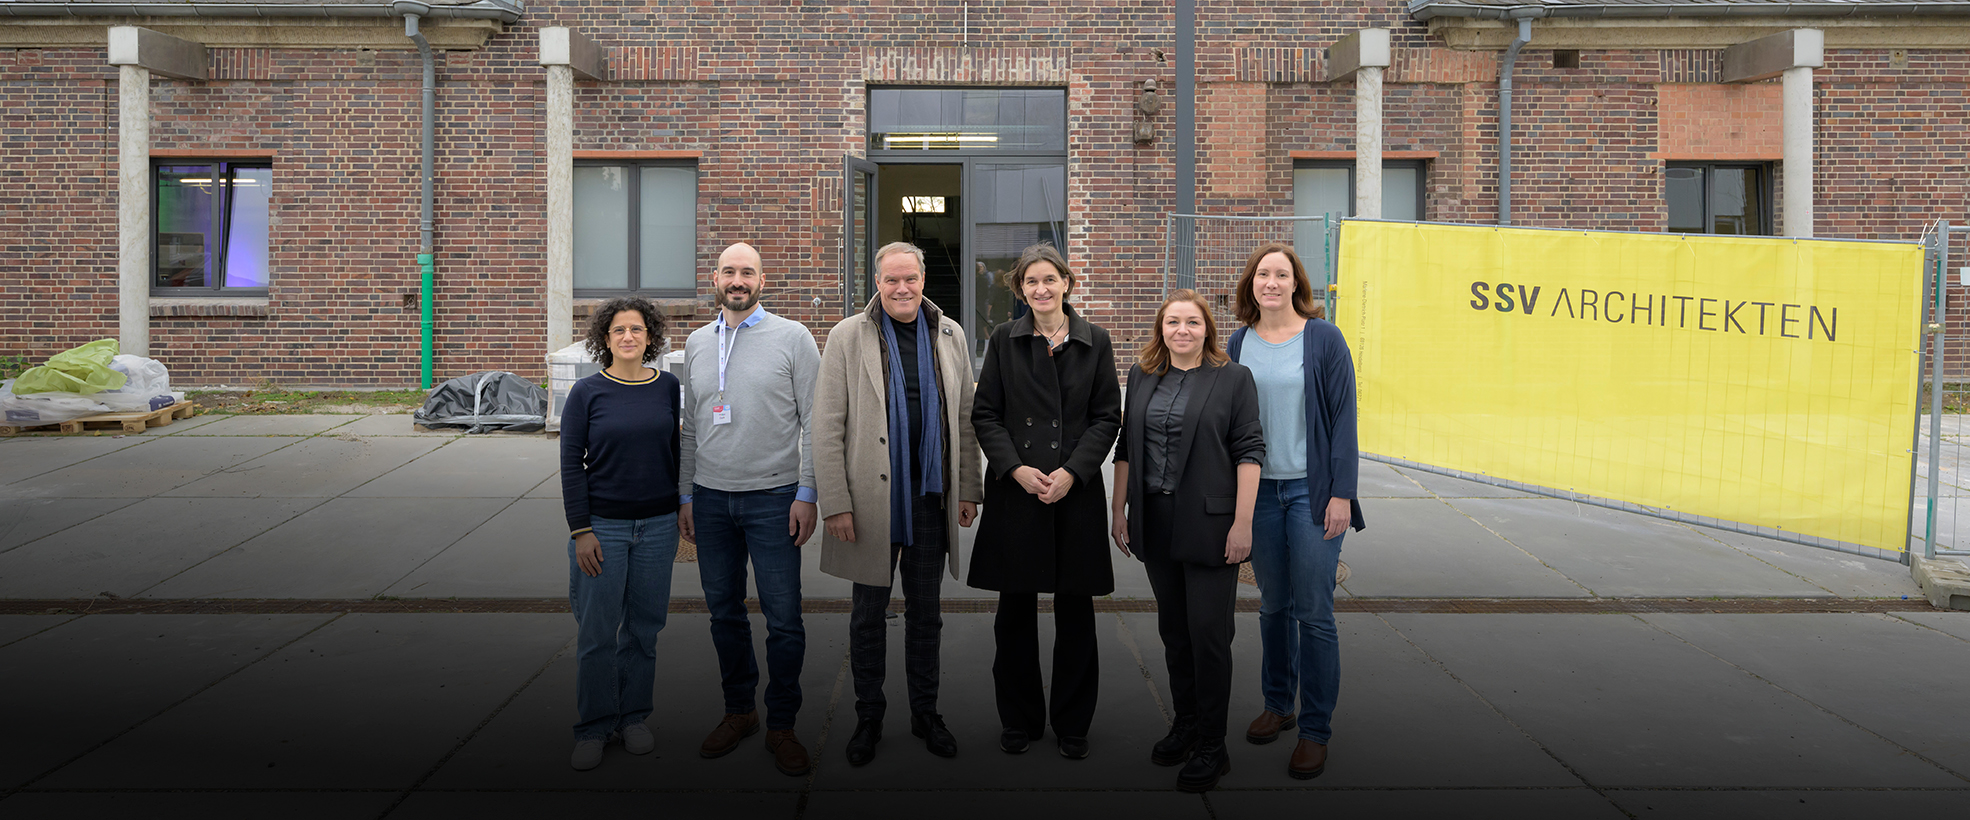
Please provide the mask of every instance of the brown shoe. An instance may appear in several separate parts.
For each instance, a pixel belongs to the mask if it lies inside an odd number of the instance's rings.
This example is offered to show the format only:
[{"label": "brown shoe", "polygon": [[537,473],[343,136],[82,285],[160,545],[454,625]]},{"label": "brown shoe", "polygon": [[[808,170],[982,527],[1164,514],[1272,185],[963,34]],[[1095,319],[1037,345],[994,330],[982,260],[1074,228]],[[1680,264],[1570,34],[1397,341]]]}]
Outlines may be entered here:
[{"label": "brown shoe", "polygon": [[1306,739],[1300,739],[1290,760],[1287,773],[1295,779],[1306,780],[1316,778],[1324,771],[1328,750],[1326,745]]},{"label": "brown shoe", "polygon": [[811,762],[807,752],[795,736],[794,729],[772,730],[766,733],[765,743],[767,750],[773,754],[775,763],[780,772],[789,776],[805,776],[811,769]]},{"label": "brown shoe", "polygon": [[737,747],[742,739],[759,731],[759,721],[756,710],[742,714],[727,714],[705,739],[700,749],[700,756],[706,758],[717,758],[727,754]]},{"label": "brown shoe", "polygon": [[1261,715],[1251,723],[1246,736],[1250,743],[1261,745],[1270,743],[1277,739],[1281,732],[1297,728],[1296,715],[1283,716],[1264,710]]}]

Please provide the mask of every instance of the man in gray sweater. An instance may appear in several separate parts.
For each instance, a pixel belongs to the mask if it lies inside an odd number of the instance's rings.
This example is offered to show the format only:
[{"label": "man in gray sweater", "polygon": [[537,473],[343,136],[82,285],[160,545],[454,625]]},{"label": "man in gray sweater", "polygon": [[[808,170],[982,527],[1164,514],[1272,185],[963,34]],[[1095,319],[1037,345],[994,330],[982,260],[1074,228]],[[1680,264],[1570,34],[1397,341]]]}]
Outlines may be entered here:
[{"label": "man in gray sweater", "polygon": [[811,768],[810,756],[795,737],[794,727],[802,696],[799,682],[806,647],[801,612],[799,548],[816,528],[816,495],[810,433],[811,402],[821,360],[814,337],[804,324],[773,315],[758,304],[764,281],[760,253],[742,242],[725,249],[711,278],[721,310],[718,318],[688,336],[682,370],[682,415],[679,528],[684,539],[694,541],[724,690],[725,716],[700,747],[702,757],[722,757],[761,727],[755,704],[759,675],[745,602],[749,559],[767,626],[766,746],[781,773],[803,777]]}]

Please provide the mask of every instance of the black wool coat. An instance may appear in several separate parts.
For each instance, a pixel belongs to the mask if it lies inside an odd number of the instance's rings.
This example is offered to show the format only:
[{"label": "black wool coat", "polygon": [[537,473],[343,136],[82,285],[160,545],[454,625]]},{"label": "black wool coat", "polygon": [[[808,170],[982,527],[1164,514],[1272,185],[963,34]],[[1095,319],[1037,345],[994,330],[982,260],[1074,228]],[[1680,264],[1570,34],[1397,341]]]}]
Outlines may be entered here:
[{"label": "black wool coat", "polygon": [[[1114,591],[1113,571],[1107,551],[1107,506],[1101,469],[1121,423],[1120,390],[1109,332],[1084,320],[1068,305],[1069,337],[1050,357],[1044,340],[1035,335],[1031,314],[998,327],[991,336],[973,405],[972,421],[986,460],[985,499],[967,581],[972,587],[996,591],[1104,595]],[[1049,506],[1025,490],[1011,475],[1022,464],[1048,474],[1063,467],[1076,477],[1067,496]]]}]

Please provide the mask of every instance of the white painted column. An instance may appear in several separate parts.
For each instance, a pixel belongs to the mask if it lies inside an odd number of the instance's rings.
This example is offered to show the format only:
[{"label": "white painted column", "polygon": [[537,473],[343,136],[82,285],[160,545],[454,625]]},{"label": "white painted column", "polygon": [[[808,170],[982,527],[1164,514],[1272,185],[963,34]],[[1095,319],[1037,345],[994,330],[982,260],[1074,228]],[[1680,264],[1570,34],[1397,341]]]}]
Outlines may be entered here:
[{"label": "white painted column", "polygon": [[547,262],[546,277],[546,350],[550,354],[570,344],[573,334],[573,236],[572,127],[574,95],[574,69],[568,65],[547,65],[545,126],[547,180],[546,201]]},{"label": "white painted column", "polygon": [[1815,228],[1814,199],[1814,165],[1815,161],[1813,68],[1809,66],[1794,66],[1782,72],[1782,128],[1784,192],[1783,196],[1784,234],[1793,237],[1813,237]]},{"label": "white painted column", "polygon": [[150,322],[149,299],[152,260],[151,225],[149,88],[150,72],[139,65],[119,65],[118,134],[118,218],[119,344],[121,353],[147,357]]},{"label": "white painted column", "polygon": [[1383,67],[1363,65],[1355,74],[1356,170],[1354,214],[1359,218],[1378,219],[1382,217],[1383,193],[1382,175],[1383,157],[1383,106],[1382,101]]}]

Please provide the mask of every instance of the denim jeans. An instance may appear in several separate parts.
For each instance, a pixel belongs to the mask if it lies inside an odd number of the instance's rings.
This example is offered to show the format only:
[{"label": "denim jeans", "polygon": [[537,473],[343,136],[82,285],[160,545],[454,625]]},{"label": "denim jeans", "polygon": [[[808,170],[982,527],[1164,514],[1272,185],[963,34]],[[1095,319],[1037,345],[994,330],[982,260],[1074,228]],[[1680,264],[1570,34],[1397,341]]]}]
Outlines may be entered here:
[{"label": "denim jeans", "polygon": [[1339,682],[1339,650],[1334,608],[1335,575],[1345,534],[1324,539],[1324,509],[1312,509],[1305,479],[1261,479],[1253,522],[1252,568],[1261,594],[1259,625],[1262,648],[1260,675],[1265,710],[1282,715],[1293,715],[1297,696],[1299,737],[1324,744],[1331,738],[1331,716],[1337,701]]},{"label": "denim jeans", "polygon": [[656,640],[666,621],[672,574],[679,536],[677,517],[675,513],[639,520],[590,518],[603,558],[598,576],[585,575],[576,561],[575,540],[569,539],[570,605],[577,624],[577,669],[576,678],[578,722],[573,726],[576,739],[604,738],[623,727],[644,721],[652,711]]},{"label": "denim jeans", "polygon": [[[936,497],[919,497],[914,508],[914,546],[891,542],[891,572],[899,568],[905,601],[904,626],[905,669],[911,714],[936,713],[939,687],[941,636],[941,582],[946,564],[946,510]],[[880,720],[885,714],[886,643],[887,609],[891,601],[892,586],[875,587],[858,583],[852,585],[852,606],[850,622],[850,651],[858,720]]]},{"label": "denim jeans", "polygon": [[797,485],[755,491],[727,492],[695,485],[693,515],[701,580],[710,616],[711,638],[718,657],[727,715],[753,712],[759,676],[746,600],[748,559],[754,572],[760,608],[767,625],[766,655],[769,682],[765,692],[765,725],[768,730],[792,729],[802,701],[800,678],[804,661],[805,635],[801,612],[801,554],[788,530]]}]

